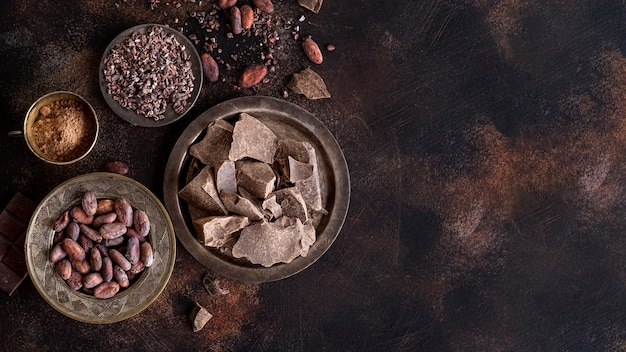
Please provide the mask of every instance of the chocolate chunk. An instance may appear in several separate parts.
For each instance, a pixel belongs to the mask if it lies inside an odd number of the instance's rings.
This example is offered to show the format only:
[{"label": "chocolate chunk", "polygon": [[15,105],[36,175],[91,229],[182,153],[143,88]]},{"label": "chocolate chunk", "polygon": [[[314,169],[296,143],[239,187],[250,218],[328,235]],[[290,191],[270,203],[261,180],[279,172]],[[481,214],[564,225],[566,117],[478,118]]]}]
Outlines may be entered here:
[{"label": "chocolate chunk", "polygon": [[225,215],[227,212],[222,203],[217,192],[213,177],[213,173],[210,166],[206,166],[192,180],[179,191],[179,196],[192,205],[213,214]]},{"label": "chocolate chunk", "polygon": [[323,0],[298,0],[298,4],[303,7],[315,13],[319,12],[322,6],[323,2]]},{"label": "chocolate chunk", "polygon": [[229,293],[229,290],[221,287],[220,288],[219,281],[220,280],[212,278],[209,274],[207,274],[203,277],[202,281],[203,285],[210,295],[224,295]]},{"label": "chocolate chunk", "polygon": [[9,267],[6,265],[0,262],[0,288],[4,291],[11,295],[12,295],[17,288],[19,286],[26,276],[20,276]]},{"label": "chocolate chunk", "polygon": [[225,160],[217,169],[216,174],[216,184],[217,192],[220,193],[224,190],[233,193],[237,193],[237,183],[235,163],[229,160]]},{"label": "chocolate chunk", "polygon": [[0,214],[0,288],[10,295],[14,293],[17,288],[28,275],[24,251],[27,222],[29,222],[36,205],[22,194],[17,192]]},{"label": "chocolate chunk", "polygon": [[232,238],[236,236],[236,232],[240,230],[249,224],[249,219],[242,216],[214,216],[192,220],[200,241],[206,246],[215,247],[220,247],[230,240]]},{"label": "chocolate chunk", "polygon": [[[296,140],[281,140],[279,144],[279,151],[277,154],[277,163],[281,172],[287,176],[290,181],[294,183],[299,190],[305,200],[308,207],[313,210],[318,211],[323,211],[321,191],[321,182],[318,167],[317,154],[314,148],[310,143],[297,141]],[[309,167],[311,172],[307,178]]]},{"label": "chocolate chunk", "polygon": [[196,158],[206,165],[217,166],[224,160],[228,160],[229,156],[228,152],[233,139],[233,126],[226,121],[220,119],[209,124],[206,129],[206,133],[202,140],[190,147],[189,152],[192,156]]},{"label": "chocolate chunk", "polygon": [[5,264],[19,276],[25,276],[27,273],[27,269],[25,261],[25,253],[16,246],[12,246],[2,261]]},{"label": "chocolate chunk", "polygon": [[302,223],[306,223],[308,220],[308,213],[306,203],[300,192],[298,188],[294,187],[279,190],[273,193],[276,197],[276,201],[281,207],[283,215],[289,217],[299,218]]},{"label": "chocolate chunk", "polygon": [[244,216],[248,218],[252,221],[257,221],[263,219],[264,215],[261,209],[261,204],[255,199],[246,198],[234,193],[223,190],[220,194],[220,196],[226,209],[236,214]]},{"label": "chocolate chunk", "polygon": [[5,209],[9,211],[13,215],[20,221],[25,224],[28,224],[33,213],[36,207],[36,204],[22,194],[22,193],[17,192],[6,207]]},{"label": "chocolate chunk", "polygon": [[235,161],[242,159],[246,157],[271,164],[273,163],[275,153],[278,147],[278,139],[274,133],[266,126],[261,122],[252,116],[246,113],[241,113],[240,118],[235,124],[233,132],[233,139],[229,153],[229,159]]},{"label": "chocolate chunk", "polygon": [[11,246],[11,243],[5,239],[3,238],[5,237],[0,236],[0,262],[8,252]]},{"label": "chocolate chunk", "polygon": [[198,303],[196,301],[194,307],[190,315],[190,320],[191,318],[193,332],[197,332],[203,329],[206,324],[213,316],[209,311]]},{"label": "chocolate chunk", "polygon": [[238,184],[256,198],[266,198],[274,189],[276,181],[276,177],[273,170],[268,164],[261,162],[255,162],[242,162],[237,164],[238,176]]},{"label": "chocolate chunk", "polygon": [[26,226],[26,225],[12,215],[9,211],[5,209],[0,214],[0,233],[6,238],[12,242],[17,240],[22,231]]},{"label": "chocolate chunk", "polygon": [[294,73],[291,80],[287,86],[296,93],[305,95],[308,99],[315,100],[319,99],[330,98],[331,96],[322,78],[310,68],[306,68],[298,73]]}]

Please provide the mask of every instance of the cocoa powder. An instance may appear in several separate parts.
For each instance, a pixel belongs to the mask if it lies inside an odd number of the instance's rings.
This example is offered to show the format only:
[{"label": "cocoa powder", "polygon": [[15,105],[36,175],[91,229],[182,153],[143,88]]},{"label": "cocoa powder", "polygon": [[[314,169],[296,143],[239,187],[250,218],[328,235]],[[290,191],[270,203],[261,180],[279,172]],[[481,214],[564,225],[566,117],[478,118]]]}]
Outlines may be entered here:
[{"label": "cocoa powder", "polygon": [[39,109],[39,113],[32,125],[30,132],[35,145],[46,158],[60,162],[64,162],[73,160],[79,157],[88,151],[96,132],[96,125],[87,106],[81,102],[74,100],[68,99],[53,102],[43,106]]}]

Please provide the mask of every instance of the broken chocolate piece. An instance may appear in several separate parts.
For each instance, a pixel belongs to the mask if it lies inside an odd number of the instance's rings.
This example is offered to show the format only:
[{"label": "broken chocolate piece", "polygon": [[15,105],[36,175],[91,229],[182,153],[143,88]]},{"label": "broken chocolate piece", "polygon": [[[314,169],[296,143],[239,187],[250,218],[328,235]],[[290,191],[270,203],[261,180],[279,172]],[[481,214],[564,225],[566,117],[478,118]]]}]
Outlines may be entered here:
[{"label": "broken chocolate piece", "polygon": [[27,225],[37,205],[18,192],[12,198],[0,214],[0,288],[11,296],[28,275],[24,250],[24,244]]},{"label": "broken chocolate piece", "polygon": [[310,68],[306,68],[298,73],[294,73],[292,79],[287,86],[296,93],[305,95],[308,99],[315,100],[319,99],[330,98],[331,96],[322,78]]},{"label": "broken chocolate piece", "polygon": [[[310,143],[291,140],[281,140],[279,146],[279,152],[277,155],[277,163],[280,169],[300,191],[308,206],[312,210],[319,211],[323,209],[320,183],[321,185],[318,167],[317,155],[314,148]],[[301,164],[307,164],[311,166],[311,176],[306,179],[306,166]],[[290,175],[295,172],[297,175]],[[296,161],[291,161],[292,158]]]},{"label": "broken chocolate piece", "polygon": [[284,221],[269,222],[263,221],[255,223],[243,229],[237,243],[233,246],[232,253],[235,258],[245,258],[254,264],[259,264],[265,267],[269,267],[278,263],[289,263],[299,256],[303,253],[307,253],[310,246],[311,241],[310,237],[312,226],[306,228],[299,219],[291,220],[283,217]]},{"label": "broken chocolate piece", "polygon": [[298,4],[303,7],[315,13],[319,13],[323,3],[323,0],[298,0]]},{"label": "broken chocolate piece", "polygon": [[274,160],[274,156],[278,145],[278,139],[274,133],[266,126],[254,117],[246,113],[241,113],[240,118],[235,124],[233,132],[232,143],[228,155],[230,160],[236,161],[246,157],[272,164]]},{"label": "broken chocolate piece", "polygon": [[213,214],[225,215],[227,212],[222,203],[217,192],[214,181],[212,172],[210,166],[205,166],[192,180],[179,191],[179,196],[190,204],[201,209]]},{"label": "broken chocolate piece", "polygon": [[241,162],[237,164],[238,174],[238,184],[256,198],[265,198],[274,190],[276,179],[274,172],[268,164],[261,162],[255,162],[251,161],[249,162]]},{"label": "broken chocolate piece", "polygon": [[282,208],[278,202],[276,201],[276,197],[277,196],[273,195],[263,201],[262,206],[263,209],[269,212],[270,216],[269,219],[277,219],[283,216]]},{"label": "broken chocolate piece", "polygon": [[219,280],[212,277],[208,274],[207,274],[203,277],[202,281],[203,285],[210,295],[214,296],[219,295],[224,295],[229,293],[229,289],[224,289],[219,286]]},{"label": "broken chocolate piece", "polygon": [[312,177],[314,168],[313,165],[306,163],[302,163],[288,155],[289,173],[288,177],[290,182],[295,183],[299,181],[303,181]]},{"label": "broken chocolate piece", "polygon": [[207,127],[205,135],[201,141],[191,146],[189,150],[190,155],[196,158],[206,165],[217,166],[224,160],[228,160],[228,153],[233,137],[233,126],[225,120],[220,119],[210,123]]},{"label": "broken chocolate piece", "polygon": [[217,168],[216,175],[216,186],[218,194],[224,190],[233,193],[237,193],[237,183],[235,163],[230,160],[226,160]]},{"label": "broken chocolate piece", "polygon": [[192,220],[200,241],[206,246],[215,247],[220,247],[230,240],[231,238],[236,236],[236,232],[240,230],[249,224],[249,218],[242,216],[214,216]]},{"label": "broken chocolate piece", "polygon": [[302,223],[306,223],[308,220],[308,213],[306,203],[300,192],[298,188],[294,187],[279,190],[273,193],[276,198],[276,202],[280,205],[282,210],[283,216],[298,218]]},{"label": "broken chocolate piece", "polygon": [[204,327],[213,316],[207,309],[202,306],[197,302],[195,302],[195,305],[190,315],[190,318],[192,322],[192,326],[193,332],[197,332],[203,329]]},{"label": "broken chocolate piece", "polygon": [[261,204],[255,199],[251,199],[243,197],[235,193],[229,192],[225,190],[220,193],[220,196],[225,207],[228,211],[244,216],[248,218],[252,221],[257,221],[263,219],[264,215],[261,209]]}]

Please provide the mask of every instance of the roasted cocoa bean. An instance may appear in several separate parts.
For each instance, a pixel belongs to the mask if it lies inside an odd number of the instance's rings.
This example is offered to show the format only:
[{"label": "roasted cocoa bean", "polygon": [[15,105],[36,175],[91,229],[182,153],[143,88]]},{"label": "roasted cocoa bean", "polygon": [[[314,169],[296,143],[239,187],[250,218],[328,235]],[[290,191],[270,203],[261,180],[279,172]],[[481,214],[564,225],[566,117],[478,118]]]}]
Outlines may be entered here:
[{"label": "roasted cocoa bean", "polygon": [[136,210],[133,215],[134,219],[133,220],[133,227],[140,235],[145,237],[149,234],[150,228],[150,221],[145,211],[141,210]]},{"label": "roasted cocoa bean", "polygon": [[120,266],[116,265],[115,265],[113,269],[114,278],[118,283],[121,288],[125,288],[129,286],[129,279],[126,273]]},{"label": "roasted cocoa bean", "polygon": [[77,261],[73,261],[72,259],[71,263],[73,268],[78,272],[83,275],[85,275],[89,273],[91,269],[89,262],[87,260]]},{"label": "roasted cocoa bean", "polygon": [[127,164],[123,162],[119,161],[114,161],[107,163],[105,169],[109,172],[116,173],[121,175],[125,175],[129,172],[129,168]]},{"label": "roasted cocoa bean", "polygon": [[96,215],[100,215],[108,213],[114,212],[114,201],[110,199],[99,199],[97,203],[97,208],[95,216]]},{"label": "roasted cocoa bean", "polygon": [[83,211],[89,216],[94,216],[97,210],[97,199],[95,193],[89,191],[84,193],[81,199],[81,203]]},{"label": "roasted cocoa bean", "polygon": [[61,259],[61,260],[55,263],[55,269],[59,276],[64,280],[66,280],[70,278],[72,271],[72,266],[70,261],[66,259]]},{"label": "roasted cocoa bean", "polygon": [[93,221],[92,226],[95,228],[99,228],[104,224],[115,222],[117,218],[117,214],[113,212],[110,213],[102,214],[95,217]]},{"label": "roasted cocoa bean", "polygon": [[116,247],[124,243],[125,238],[121,236],[113,239],[108,239],[104,240],[104,245],[107,247]]},{"label": "roasted cocoa bean", "polygon": [[53,230],[56,232],[60,232],[65,229],[71,220],[69,211],[64,211],[54,223],[53,226]]},{"label": "roasted cocoa bean", "polygon": [[146,237],[142,236],[136,231],[132,228],[128,228],[127,232],[123,236],[129,239],[132,237],[136,237],[139,241],[141,243],[146,241]]},{"label": "roasted cocoa bean", "polygon": [[74,220],[75,221],[80,224],[91,224],[93,221],[93,215],[89,215],[85,213],[85,212],[82,208],[82,206],[75,206],[71,208],[70,213],[71,216]]},{"label": "roasted cocoa bean", "polygon": [[84,276],[83,281],[83,287],[87,288],[89,289],[94,288],[99,285],[104,281],[102,276],[99,272],[94,272]]},{"label": "roasted cocoa bean", "polygon": [[236,35],[241,34],[242,30],[243,31],[241,14],[240,9],[236,6],[234,6],[230,9],[229,16],[231,28],[232,33]]},{"label": "roasted cocoa bean", "polygon": [[103,238],[102,237],[97,230],[95,230],[84,224],[79,224],[80,232],[90,239],[91,240],[97,243],[101,242]]},{"label": "roasted cocoa bean", "polygon": [[92,269],[94,271],[100,271],[102,268],[102,255],[99,249],[94,247],[90,251],[89,261]]},{"label": "roasted cocoa bean", "polygon": [[77,241],[78,237],[80,233],[80,226],[78,223],[74,222],[70,222],[67,226],[65,230],[65,236],[75,241]]},{"label": "roasted cocoa bean", "polygon": [[112,280],[113,276],[113,266],[111,258],[107,256],[102,259],[102,268],[101,273],[103,277],[104,281],[108,282]]},{"label": "roasted cocoa bean", "polygon": [[133,224],[133,210],[131,204],[124,198],[119,198],[114,201],[114,208],[117,215],[118,221],[122,223],[127,227],[131,227]]},{"label": "roasted cocoa bean", "polygon": [[249,5],[245,4],[241,6],[240,10],[241,16],[241,20],[242,28],[245,30],[250,30],[254,21],[254,11]]},{"label": "roasted cocoa bean", "polygon": [[128,271],[129,275],[131,274],[135,275],[138,274],[144,270],[145,266],[143,262],[139,261],[138,262],[132,265],[130,270]]},{"label": "roasted cocoa bean", "polygon": [[98,249],[100,252],[102,258],[107,257],[108,257],[108,248],[102,243],[94,245],[94,248]]},{"label": "roasted cocoa bean", "polygon": [[[60,245],[70,261],[81,261],[85,260],[86,255],[85,254],[85,250],[75,241],[66,237],[60,244]],[[79,238],[80,240],[80,235]]]},{"label": "roasted cocoa bean", "polygon": [[253,5],[258,8],[261,12],[263,12],[267,14],[271,14],[274,10],[274,8],[273,4],[271,0],[253,0]]},{"label": "roasted cocoa bean", "polygon": [[54,232],[53,242],[53,246],[56,245],[62,241],[66,236],[66,231],[67,229],[57,232]]},{"label": "roasted cocoa bean", "polygon": [[85,235],[81,233],[78,238],[76,242],[82,247],[86,254],[94,246],[94,242],[86,236]]},{"label": "roasted cocoa bean", "polygon": [[144,242],[140,244],[140,262],[142,262],[146,268],[152,266],[153,262],[153,250],[151,244],[148,242]]},{"label": "roasted cocoa bean", "polygon": [[130,269],[132,265],[131,264],[125,256],[117,250],[115,249],[109,249],[109,256],[114,264],[118,265],[119,266],[125,271],[129,270]]},{"label": "roasted cocoa bean", "polygon": [[83,286],[83,279],[82,275],[78,272],[74,270],[73,269],[69,277],[66,281],[65,279],[66,283],[70,286],[70,288],[76,291],[80,290]]},{"label": "roasted cocoa bean", "polygon": [[50,251],[49,256],[50,261],[54,263],[58,262],[59,261],[67,256],[67,254],[63,248],[62,243],[62,242],[53,247]]},{"label": "roasted cocoa bean", "polygon": [[104,239],[110,240],[115,239],[123,235],[127,232],[127,228],[124,223],[116,221],[112,223],[102,225],[99,230],[99,235]]},{"label": "roasted cocoa bean", "polygon": [[219,68],[217,63],[212,56],[208,53],[204,53],[201,55],[201,59],[203,70],[204,76],[211,82],[216,82],[219,78]]},{"label": "roasted cocoa bean", "polygon": [[253,64],[244,69],[244,70],[239,78],[238,82],[238,86],[242,88],[249,88],[261,82],[267,73],[267,67],[261,64]]},{"label": "roasted cocoa bean", "polygon": [[237,0],[218,0],[217,3],[219,8],[222,9],[228,9],[234,6],[237,2]]},{"label": "roasted cocoa bean", "polygon": [[321,64],[323,61],[323,56],[319,47],[315,41],[310,37],[312,36],[307,36],[302,43],[302,47],[306,55],[310,61],[316,64]]},{"label": "roasted cocoa bean", "polygon": [[95,287],[93,293],[94,297],[101,299],[107,299],[112,297],[119,292],[120,287],[118,283],[113,281],[109,282],[104,282],[99,285]]},{"label": "roasted cocoa bean", "polygon": [[139,261],[140,257],[140,245],[139,241],[136,237],[132,237],[128,239],[126,251],[125,256],[131,264],[131,265],[135,264]]}]

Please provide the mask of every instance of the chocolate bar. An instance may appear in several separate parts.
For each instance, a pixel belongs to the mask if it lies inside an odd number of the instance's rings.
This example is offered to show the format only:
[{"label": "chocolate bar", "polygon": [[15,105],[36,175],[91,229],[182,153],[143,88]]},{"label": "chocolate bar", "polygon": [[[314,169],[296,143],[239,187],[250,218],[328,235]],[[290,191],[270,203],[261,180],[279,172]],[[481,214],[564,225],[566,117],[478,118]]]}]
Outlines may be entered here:
[{"label": "chocolate bar", "polygon": [[0,288],[11,296],[28,275],[25,258],[24,247],[27,226],[36,207],[36,204],[18,192],[0,213]]}]

